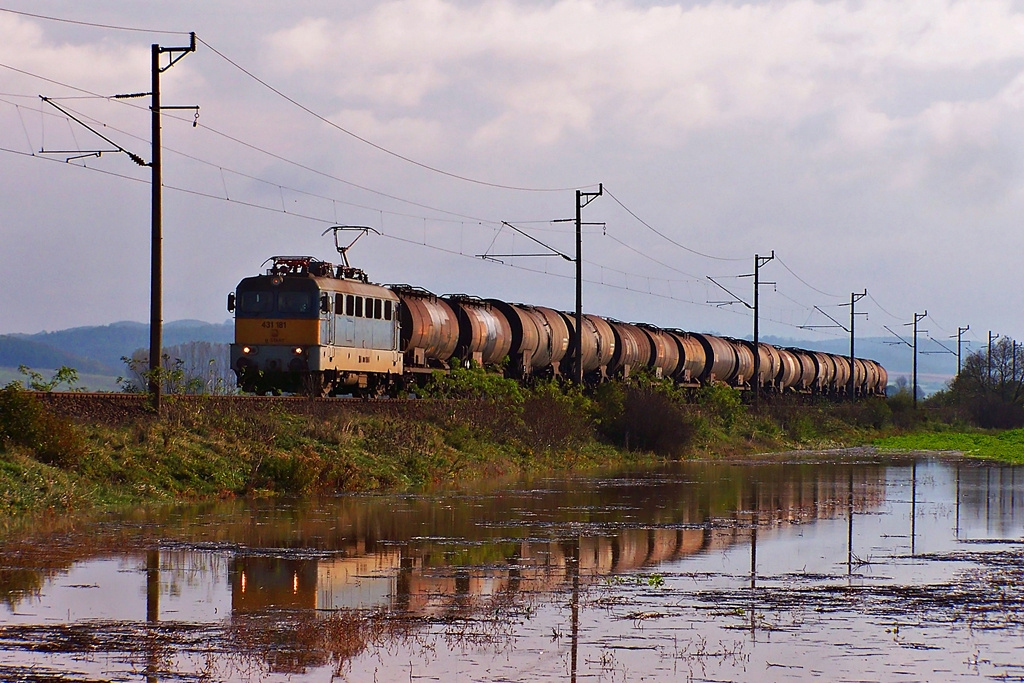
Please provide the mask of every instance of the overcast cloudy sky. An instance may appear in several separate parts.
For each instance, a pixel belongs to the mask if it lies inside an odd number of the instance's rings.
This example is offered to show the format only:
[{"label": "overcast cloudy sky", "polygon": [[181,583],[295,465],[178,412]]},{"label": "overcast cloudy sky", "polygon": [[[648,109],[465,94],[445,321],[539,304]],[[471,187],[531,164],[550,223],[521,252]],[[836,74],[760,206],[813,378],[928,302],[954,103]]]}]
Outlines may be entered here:
[{"label": "overcast cloudy sky", "polygon": [[[571,225],[577,188],[607,191],[586,207],[584,245],[586,310],[612,317],[738,335],[750,334],[751,314],[741,305],[710,305],[729,297],[707,275],[749,301],[754,253],[778,255],[763,270],[762,333],[811,339],[845,334],[840,330],[808,331],[799,326],[831,324],[816,306],[845,323],[850,292],[868,289],[857,333],[882,337],[927,309],[922,328],[943,342],[963,324],[976,344],[991,330],[1024,338],[1020,258],[1024,248],[1024,3],[1005,1],[892,0],[720,2],[442,0],[146,3],[123,1],[0,0],[0,38],[0,292],[0,334],[149,318],[149,172],[120,153],[69,161],[70,151],[112,148],[37,96],[45,95],[128,150],[150,160],[148,99],[114,100],[96,96],[149,91],[149,45],[183,46],[195,30],[199,48],[162,75],[164,105],[201,105],[198,127],[187,109],[164,112],[165,319],[225,320],[225,294],[275,253],[337,257],[323,231],[335,223],[372,225],[384,235],[363,237],[350,255],[376,281],[572,308],[572,265],[557,258],[499,257],[500,264],[476,255],[537,253],[542,248],[500,224],[506,220],[560,251],[573,254]],[[126,28],[118,30],[28,16],[24,13]]]}]

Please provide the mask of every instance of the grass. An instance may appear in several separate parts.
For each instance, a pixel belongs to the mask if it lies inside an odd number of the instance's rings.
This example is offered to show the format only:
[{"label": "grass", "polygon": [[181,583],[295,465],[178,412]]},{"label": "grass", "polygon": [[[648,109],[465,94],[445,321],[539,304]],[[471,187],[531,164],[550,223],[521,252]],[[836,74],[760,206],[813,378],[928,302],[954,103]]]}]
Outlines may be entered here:
[{"label": "grass", "polygon": [[1013,464],[1024,464],[1024,428],[1000,432],[966,431],[939,431],[889,436],[875,440],[873,444],[883,451],[956,451],[972,457],[997,460]]},{"label": "grass", "polygon": [[607,470],[688,458],[712,458],[794,450],[818,450],[876,442],[881,448],[963,450],[975,455],[1008,459],[1024,449],[1024,432],[962,435],[963,441],[951,442],[954,433],[931,434],[926,423],[903,428],[917,436],[892,436],[905,418],[881,398],[845,404],[777,396],[756,413],[741,402],[739,393],[726,387],[706,387],[693,393],[649,378],[606,384],[590,394],[548,383],[526,388],[498,377],[467,371],[446,376],[433,387],[435,399],[402,403],[293,403],[286,407],[168,397],[163,419],[137,413],[134,417],[79,417],[74,421],[48,410],[28,392],[11,387],[0,389],[0,517],[165,501],[192,501],[236,497],[308,496],[348,491],[387,491],[469,486],[550,472]]}]

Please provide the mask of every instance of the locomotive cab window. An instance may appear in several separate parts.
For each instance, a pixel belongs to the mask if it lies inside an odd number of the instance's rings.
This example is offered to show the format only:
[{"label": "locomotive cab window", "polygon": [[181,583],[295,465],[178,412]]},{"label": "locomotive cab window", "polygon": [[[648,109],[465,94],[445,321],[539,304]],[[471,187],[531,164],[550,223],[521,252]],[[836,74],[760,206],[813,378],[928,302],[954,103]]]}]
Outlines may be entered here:
[{"label": "locomotive cab window", "polygon": [[255,291],[240,292],[238,296],[237,309],[240,314],[258,314],[272,312],[274,304],[273,292]]},{"label": "locomotive cab window", "polygon": [[384,320],[392,320],[393,314],[392,305],[392,301],[384,301]]},{"label": "locomotive cab window", "polygon": [[290,314],[307,314],[317,309],[314,303],[314,297],[311,293],[307,292],[279,291],[278,296],[277,309],[279,313]]},{"label": "locomotive cab window", "polygon": [[345,295],[345,315],[351,317],[355,315],[355,310],[354,295]]},{"label": "locomotive cab window", "polygon": [[355,317],[363,317],[363,297],[355,297],[355,314],[354,312]]},{"label": "locomotive cab window", "polygon": [[383,304],[382,300],[378,299],[373,299],[374,307],[374,312],[373,317],[378,320],[382,319],[382,312]]}]

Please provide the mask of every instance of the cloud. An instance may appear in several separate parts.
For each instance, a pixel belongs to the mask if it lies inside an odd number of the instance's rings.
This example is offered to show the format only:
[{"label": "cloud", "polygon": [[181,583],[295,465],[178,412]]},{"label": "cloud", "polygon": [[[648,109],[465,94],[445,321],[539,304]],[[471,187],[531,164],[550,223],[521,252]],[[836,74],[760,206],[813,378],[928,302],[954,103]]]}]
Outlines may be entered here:
[{"label": "cloud", "polygon": [[[452,100],[472,110],[476,141],[492,141],[502,136],[550,145],[575,132],[593,132],[607,126],[651,142],[674,143],[707,129],[760,121],[791,128],[826,111],[860,110],[860,117],[842,116],[842,129],[856,146],[883,139],[882,102],[891,98],[894,85],[887,75],[898,69],[906,79],[937,70],[963,72],[1024,57],[1024,46],[1019,39],[1024,21],[1006,2],[922,0],[894,3],[885,1],[730,4],[714,2],[685,9],[678,5],[647,7],[595,0],[562,0],[552,3],[523,3],[504,0],[464,4],[439,0],[402,0],[380,4],[366,14],[339,20],[305,19],[271,36],[269,60],[288,74],[315,73],[338,98],[359,100],[384,112],[423,107],[453,91],[471,97]],[[868,129],[850,130],[859,121]]]},{"label": "cloud", "polygon": [[[149,84],[149,47],[129,47],[111,42],[58,42],[48,37],[39,23],[0,12],[0,61],[27,71],[44,75],[59,74],[62,82],[97,91],[103,94],[128,91]],[[31,84],[34,89],[52,92],[60,87],[8,73],[4,74],[21,83]]]}]

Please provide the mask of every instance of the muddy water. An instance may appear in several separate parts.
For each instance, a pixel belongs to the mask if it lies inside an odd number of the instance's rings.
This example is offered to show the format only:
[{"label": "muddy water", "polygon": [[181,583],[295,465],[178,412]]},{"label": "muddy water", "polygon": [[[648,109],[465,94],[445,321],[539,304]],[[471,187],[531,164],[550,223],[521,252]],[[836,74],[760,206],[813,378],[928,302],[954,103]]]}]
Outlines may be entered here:
[{"label": "muddy water", "polygon": [[671,469],[592,478],[554,479],[460,495],[342,497],[293,503],[231,503],[173,508],[74,524],[3,540],[0,565],[0,681],[330,681],[338,676],[351,681],[706,681],[923,681],[1024,678],[1024,471],[927,455],[890,460],[865,451],[742,465],[686,464]]}]

